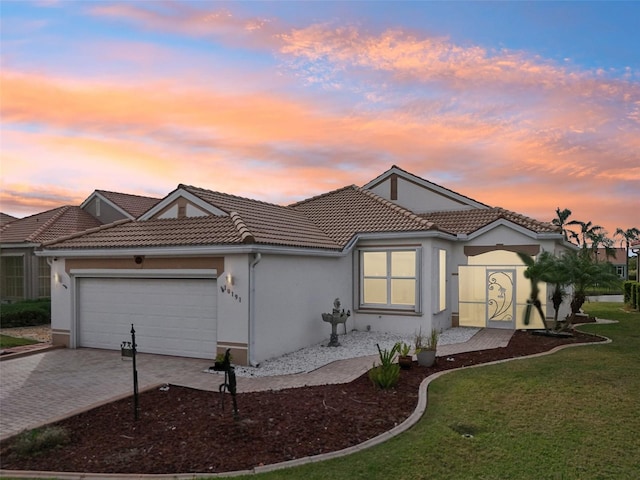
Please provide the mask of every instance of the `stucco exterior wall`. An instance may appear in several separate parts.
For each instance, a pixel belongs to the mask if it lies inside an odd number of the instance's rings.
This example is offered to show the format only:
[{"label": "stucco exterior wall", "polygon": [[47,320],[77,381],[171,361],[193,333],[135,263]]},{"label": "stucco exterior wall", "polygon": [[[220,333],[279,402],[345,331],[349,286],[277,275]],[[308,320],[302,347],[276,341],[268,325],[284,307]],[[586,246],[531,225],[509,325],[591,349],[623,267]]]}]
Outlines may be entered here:
[{"label": "stucco exterior wall", "polygon": [[249,294],[249,268],[251,256],[243,254],[241,255],[227,255],[224,262],[225,270],[218,276],[217,289],[218,298],[217,305],[218,310],[217,353],[225,354],[227,347],[231,349],[234,364],[248,365],[249,314],[250,299]]},{"label": "stucco exterior wall", "polygon": [[[352,298],[351,265],[351,257],[312,257],[271,255],[263,254],[261,260],[255,267],[255,336],[254,361],[260,362],[328,339],[331,332],[331,325],[322,320],[321,314],[332,311],[334,298],[340,298],[343,308],[353,311]],[[349,319],[347,323],[347,329],[353,328],[353,320]],[[342,333],[341,325],[338,333]]]},{"label": "stucco exterior wall", "polygon": [[[397,179],[397,198],[392,201],[406,208],[418,213],[422,213],[434,211],[456,210],[473,208],[446,196],[398,176]],[[392,182],[391,177],[387,179],[374,187],[371,190],[384,198],[391,199]]]}]

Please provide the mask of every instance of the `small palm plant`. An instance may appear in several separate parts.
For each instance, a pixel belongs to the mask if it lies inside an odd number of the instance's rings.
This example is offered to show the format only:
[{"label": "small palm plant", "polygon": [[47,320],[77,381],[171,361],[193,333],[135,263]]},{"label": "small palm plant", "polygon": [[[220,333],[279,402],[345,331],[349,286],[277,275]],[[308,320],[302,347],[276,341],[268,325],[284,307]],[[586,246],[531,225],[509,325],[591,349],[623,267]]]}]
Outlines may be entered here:
[{"label": "small palm plant", "polygon": [[383,349],[380,348],[379,344],[376,344],[379,352],[380,365],[373,364],[373,368],[369,372],[369,377],[375,385],[382,389],[389,389],[396,385],[399,379],[400,371],[400,366],[394,362],[400,348],[400,344],[396,343],[391,350]]}]

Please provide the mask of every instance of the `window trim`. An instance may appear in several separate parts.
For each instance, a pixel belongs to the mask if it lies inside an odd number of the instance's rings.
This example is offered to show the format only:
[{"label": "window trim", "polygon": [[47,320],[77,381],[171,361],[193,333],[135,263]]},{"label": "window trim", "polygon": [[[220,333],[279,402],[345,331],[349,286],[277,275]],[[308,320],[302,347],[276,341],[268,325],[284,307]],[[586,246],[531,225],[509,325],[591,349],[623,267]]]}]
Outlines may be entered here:
[{"label": "window trim", "polygon": [[433,256],[434,260],[434,291],[433,306],[434,314],[437,314],[447,310],[448,306],[448,293],[447,285],[448,281],[447,274],[447,266],[449,253],[445,248],[435,247]]},{"label": "window trim", "polygon": [[[359,284],[358,293],[358,310],[367,310],[395,311],[399,313],[421,313],[422,247],[414,246],[400,246],[396,247],[370,247],[358,249],[358,280]],[[387,303],[385,304],[364,302],[364,254],[372,252],[386,252],[387,270],[385,279],[387,283]],[[414,305],[396,304],[391,303],[391,280],[395,278],[409,278],[415,281]],[[392,252],[415,252],[415,277],[393,277],[391,267]]]}]

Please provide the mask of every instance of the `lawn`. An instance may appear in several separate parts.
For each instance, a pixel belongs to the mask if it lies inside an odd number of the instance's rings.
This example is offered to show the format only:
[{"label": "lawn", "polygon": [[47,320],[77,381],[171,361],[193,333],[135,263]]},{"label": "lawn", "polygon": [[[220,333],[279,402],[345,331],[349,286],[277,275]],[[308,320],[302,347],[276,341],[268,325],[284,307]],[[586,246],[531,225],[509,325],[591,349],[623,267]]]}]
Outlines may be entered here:
[{"label": "lawn", "polygon": [[[598,317],[619,320],[617,324],[583,326],[583,330],[613,338],[612,344],[572,348],[547,356],[458,371],[437,379],[429,386],[429,405],[421,421],[409,431],[379,446],[339,459],[242,478],[266,480],[303,478],[308,479],[496,479],[632,479],[640,470],[640,413],[637,408],[640,395],[640,313],[627,313],[617,303],[591,303],[584,306],[587,312]],[[465,438],[462,433],[470,433],[474,438]]]},{"label": "lawn", "polygon": [[429,403],[426,413],[412,429],[380,445],[346,457],[258,475],[239,477],[247,480],[306,479],[389,479],[524,479],[633,479],[640,470],[640,413],[637,408],[640,395],[640,312],[624,312],[621,303],[591,303],[584,306],[587,312],[598,317],[619,320],[617,324],[584,325],[583,330],[611,338],[613,343],[566,349],[551,355],[456,371],[438,378],[429,386]]},{"label": "lawn", "polygon": [[39,343],[38,341],[30,339],[24,338],[18,338],[5,335],[0,335],[0,348],[5,349],[18,346],[29,345]]}]

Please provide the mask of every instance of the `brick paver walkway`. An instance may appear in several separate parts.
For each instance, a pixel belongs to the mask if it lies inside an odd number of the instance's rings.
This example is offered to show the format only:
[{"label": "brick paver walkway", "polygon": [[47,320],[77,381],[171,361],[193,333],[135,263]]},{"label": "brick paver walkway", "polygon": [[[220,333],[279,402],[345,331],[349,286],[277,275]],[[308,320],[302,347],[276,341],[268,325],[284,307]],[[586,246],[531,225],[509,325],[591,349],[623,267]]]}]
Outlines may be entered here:
[{"label": "brick paver walkway", "polygon": [[[123,361],[120,352],[90,349],[58,349],[0,362],[0,438],[5,438],[25,429],[35,427],[132,393],[132,366],[130,361]],[[145,354],[138,354],[137,365],[140,390],[164,383],[186,386],[206,390],[217,390],[222,380],[222,375],[205,373],[213,361],[207,360]],[[270,377],[238,378],[238,392],[273,390],[313,385],[349,382],[367,371],[378,357],[375,355],[334,362],[309,373]],[[506,346],[512,334],[510,330],[483,329],[471,338],[468,342],[438,347],[438,356],[444,356],[462,352]]]}]

